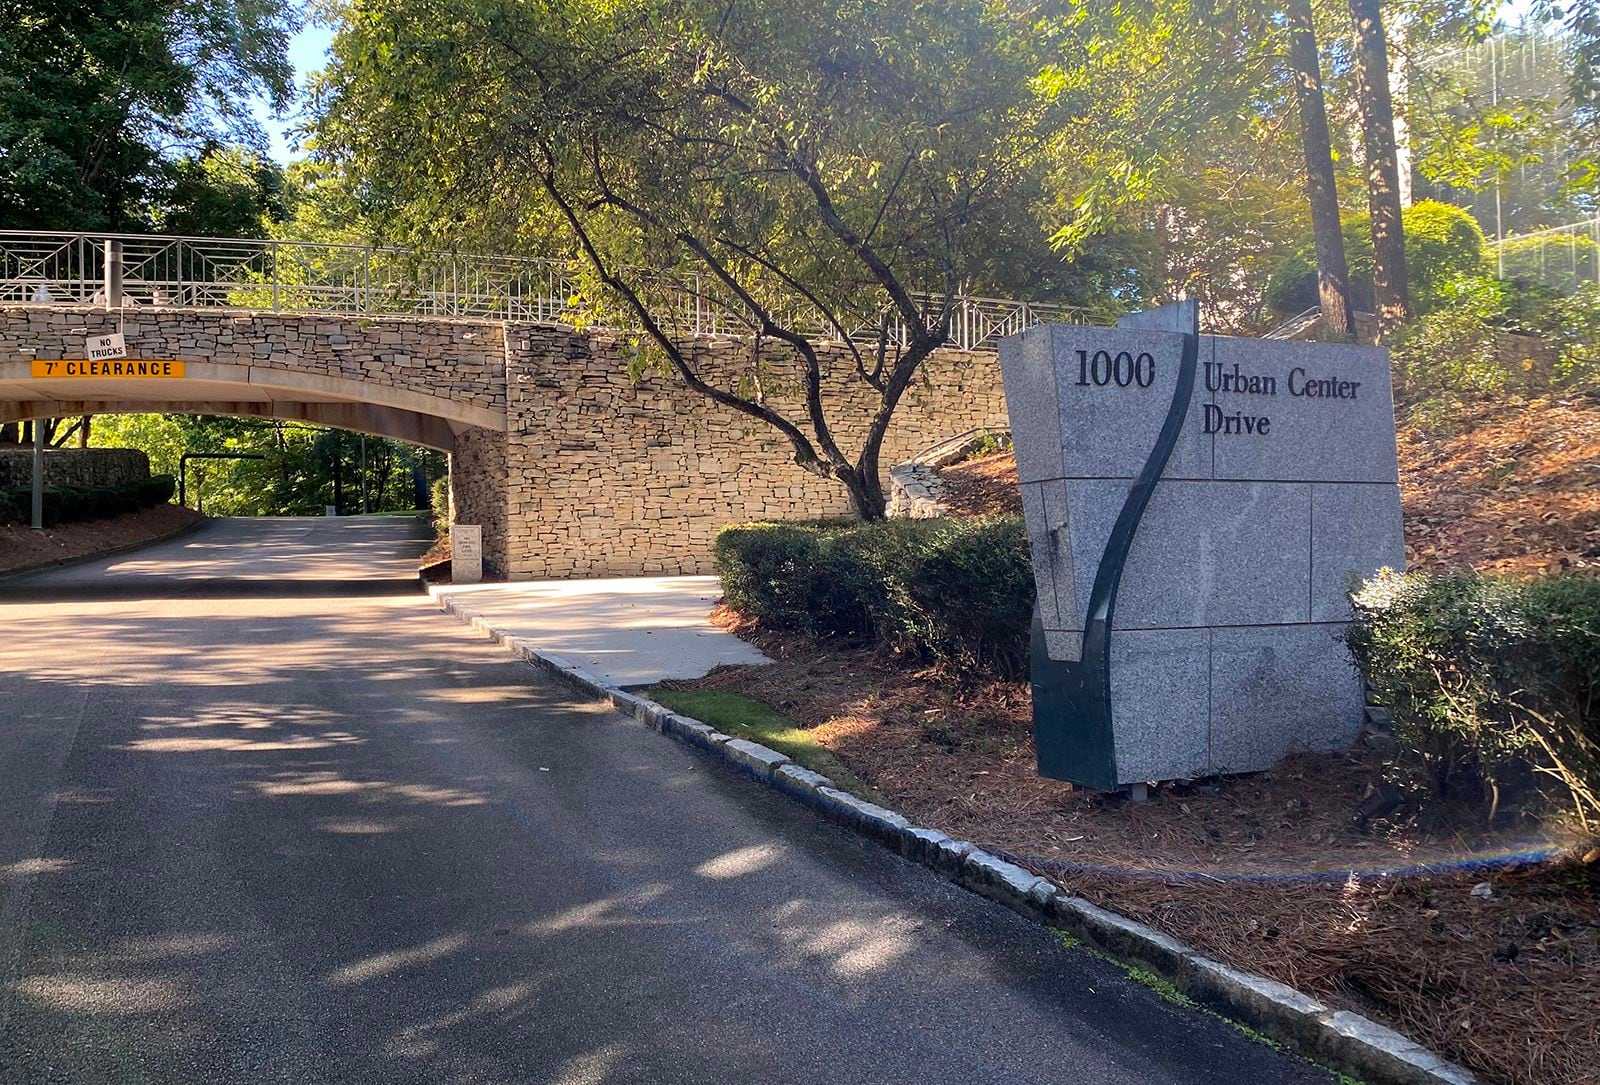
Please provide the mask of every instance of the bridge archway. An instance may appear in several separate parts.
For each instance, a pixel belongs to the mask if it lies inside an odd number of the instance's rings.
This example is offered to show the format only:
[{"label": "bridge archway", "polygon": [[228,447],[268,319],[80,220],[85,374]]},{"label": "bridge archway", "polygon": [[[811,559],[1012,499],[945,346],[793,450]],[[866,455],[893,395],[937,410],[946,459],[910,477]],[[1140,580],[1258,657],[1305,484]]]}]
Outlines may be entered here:
[{"label": "bridge archway", "polygon": [[346,378],[251,366],[185,360],[183,377],[169,380],[53,379],[35,377],[30,362],[0,362],[0,422],[111,413],[176,413],[269,418],[296,420],[406,441],[447,452],[455,451],[457,436],[470,426],[503,432],[506,424],[504,412],[441,396]]}]

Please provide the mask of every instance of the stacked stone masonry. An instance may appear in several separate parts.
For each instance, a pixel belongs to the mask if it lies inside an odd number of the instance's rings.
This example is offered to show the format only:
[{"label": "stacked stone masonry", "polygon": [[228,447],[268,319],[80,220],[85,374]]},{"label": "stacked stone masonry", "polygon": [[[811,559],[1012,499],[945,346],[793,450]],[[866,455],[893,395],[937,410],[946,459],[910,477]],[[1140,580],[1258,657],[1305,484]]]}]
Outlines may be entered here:
[{"label": "stacked stone masonry", "polygon": [[[130,357],[175,359],[331,377],[466,403],[504,414],[504,430],[453,424],[452,497],[456,522],[483,525],[485,575],[514,579],[560,578],[709,572],[711,541],[719,528],[731,522],[849,515],[850,507],[843,487],[799,469],[787,442],[767,425],[719,406],[682,386],[673,374],[630,375],[626,345],[613,335],[555,325],[172,310],[132,310],[122,320]],[[1006,408],[994,355],[940,350],[929,360],[900,405],[881,454],[886,491],[890,466],[958,432],[1006,425]],[[118,314],[83,308],[0,306],[0,392],[29,359],[84,358],[84,336],[118,330]],[[852,452],[860,447],[877,395],[856,380],[849,353],[841,346],[822,353],[828,371],[823,396],[839,445]],[[732,388],[749,369],[748,342],[702,339],[692,345],[706,378]],[[769,401],[805,427],[798,397],[783,385],[785,358],[777,353],[768,358]],[[130,381],[116,393],[123,403],[138,398],[144,382]]]},{"label": "stacked stone masonry", "polygon": [[[506,441],[509,520],[527,526],[508,540],[505,571],[513,577],[567,577],[709,572],[711,539],[729,522],[850,515],[844,488],[796,467],[789,444],[766,424],[728,410],[683,387],[675,376],[651,373],[636,381],[629,376],[623,345],[613,338],[545,326],[514,325],[507,328],[513,428]],[[950,351],[937,353],[901,405],[885,441],[882,464],[894,464],[945,436],[975,427],[1005,425],[1004,399],[994,356]],[[823,355],[833,378],[825,383],[824,402],[842,448],[860,448],[876,396],[854,379],[849,355],[841,348]],[[722,339],[700,343],[698,363],[712,379],[731,387],[747,364],[748,344]],[[795,396],[774,394],[770,401],[792,418],[804,418]]]},{"label": "stacked stone masonry", "polygon": [[[48,449],[43,456],[44,484],[52,488],[115,488],[143,481],[150,476],[148,458],[144,452],[131,449]],[[22,449],[0,449],[0,490],[31,487],[33,453],[31,447]]]}]

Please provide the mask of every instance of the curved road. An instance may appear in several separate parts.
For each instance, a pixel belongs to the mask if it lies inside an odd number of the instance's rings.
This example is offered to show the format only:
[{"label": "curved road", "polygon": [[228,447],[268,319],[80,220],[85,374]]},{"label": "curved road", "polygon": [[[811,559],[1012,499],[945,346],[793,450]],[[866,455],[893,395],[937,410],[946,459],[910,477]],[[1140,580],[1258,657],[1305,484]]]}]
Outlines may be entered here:
[{"label": "curved road", "polygon": [[630,722],[581,702],[430,607],[408,576],[422,545],[405,519],[218,521],[183,540],[105,561],[0,584],[0,1082],[22,1083],[710,1083],[1327,1082],[1326,1073],[1257,1044],[1217,1019],[1170,1005],[1090,954],[1062,949],[1049,933],[847,834],[776,794]]}]

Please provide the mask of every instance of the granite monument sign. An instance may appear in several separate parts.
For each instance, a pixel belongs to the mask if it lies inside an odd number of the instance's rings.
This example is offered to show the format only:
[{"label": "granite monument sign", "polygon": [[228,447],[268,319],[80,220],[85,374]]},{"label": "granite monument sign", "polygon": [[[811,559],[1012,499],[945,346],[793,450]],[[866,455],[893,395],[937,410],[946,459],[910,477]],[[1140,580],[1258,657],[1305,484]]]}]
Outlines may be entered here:
[{"label": "granite monument sign", "polygon": [[1126,318],[1116,328],[1044,325],[1004,340],[1000,355],[1037,587],[1031,672],[1040,773],[1098,788],[1265,769],[1290,752],[1337,749],[1353,742],[1363,714],[1363,689],[1339,636],[1350,618],[1349,590],[1357,579],[1404,562],[1388,353],[1380,348],[1200,335],[1192,302]]}]

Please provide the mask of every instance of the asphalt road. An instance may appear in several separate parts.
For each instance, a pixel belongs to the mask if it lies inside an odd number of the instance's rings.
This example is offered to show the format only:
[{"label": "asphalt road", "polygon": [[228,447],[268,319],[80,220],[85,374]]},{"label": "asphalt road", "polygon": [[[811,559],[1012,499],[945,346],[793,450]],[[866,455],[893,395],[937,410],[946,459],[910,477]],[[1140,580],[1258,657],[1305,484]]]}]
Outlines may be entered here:
[{"label": "asphalt road", "polygon": [[1171,1005],[1086,952],[1063,949],[1048,932],[851,836],[780,796],[620,717],[585,704],[430,607],[405,576],[421,546],[405,520],[220,521],[178,543],[0,585],[0,1083],[163,1083],[900,1082],[1266,1083],[1328,1081],[1324,1072],[1253,1042],[1218,1019]]}]

